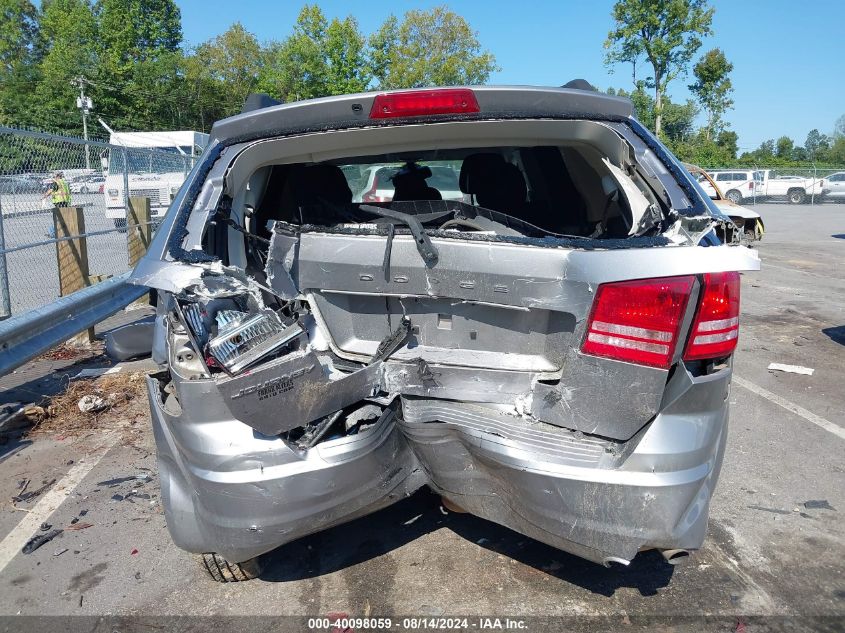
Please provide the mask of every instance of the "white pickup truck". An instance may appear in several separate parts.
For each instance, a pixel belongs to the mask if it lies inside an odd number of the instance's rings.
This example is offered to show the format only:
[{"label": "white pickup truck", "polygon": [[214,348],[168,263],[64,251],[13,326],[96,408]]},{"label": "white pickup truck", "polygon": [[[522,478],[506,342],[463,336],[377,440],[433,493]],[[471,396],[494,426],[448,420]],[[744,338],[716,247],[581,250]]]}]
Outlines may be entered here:
[{"label": "white pickup truck", "polygon": [[767,169],[755,171],[755,196],[759,199],[785,199],[794,204],[801,204],[808,201],[813,197],[820,198],[822,194],[823,180],[814,178],[791,175],[775,175],[774,170]]}]

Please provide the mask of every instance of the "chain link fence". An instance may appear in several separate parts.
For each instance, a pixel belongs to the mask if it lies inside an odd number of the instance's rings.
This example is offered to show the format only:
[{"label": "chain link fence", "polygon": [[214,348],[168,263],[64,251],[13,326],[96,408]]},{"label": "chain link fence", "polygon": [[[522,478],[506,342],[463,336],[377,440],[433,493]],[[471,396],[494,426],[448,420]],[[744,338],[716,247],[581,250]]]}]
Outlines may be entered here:
[{"label": "chain link fence", "polygon": [[[179,146],[148,148],[117,145],[0,126],[0,319],[46,305],[60,296],[59,261],[59,244],[72,238],[85,238],[89,284],[123,273],[129,268],[126,214],[129,196],[149,198],[153,227],[163,215],[196,160],[195,148]],[[62,230],[56,238],[57,204],[81,209],[80,220],[73,236]],[[68,186],[70,197],[66,204],[53,190],[62,188],[61,180]],[[138,142],[143,143],[143,134],[138,133]]]},{"label": "chain link fence", "polygon": [[725,167],[721,166],[703,167],[714,179],[724,195],[733,189],[741,193],[741,204],[753,204],[759,202],[775,203],[808,204],[845,203],[845,166],[838,168],[794,167],[757,165],[741,167]]}]

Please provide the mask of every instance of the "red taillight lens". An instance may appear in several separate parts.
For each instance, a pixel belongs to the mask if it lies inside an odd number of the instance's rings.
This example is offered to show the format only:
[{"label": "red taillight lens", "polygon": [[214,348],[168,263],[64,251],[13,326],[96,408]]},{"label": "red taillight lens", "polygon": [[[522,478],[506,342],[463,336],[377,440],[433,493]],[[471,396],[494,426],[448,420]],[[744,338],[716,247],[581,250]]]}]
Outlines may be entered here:
[{"label": "red taillight lens", "polygon": [[740,296],[740,278],[738,272],[725,272],[721,273],[709,273],[704,276],[704,285],[701,298],[683,360],[711,359],[728,356],[735,350],[738,340]]},{"label": "red taillight lens", "polygon": [[370,113],[370,119],[396,118],[444,114],[459,114],[479,112],[480,110],[477,100],[471,89],[443,89],[441,90],[427,90],[401,92],[376,95]]},{"label": "red taillight lens", "polygon": [[685,312],[694,280],[693,276],[681,276],[602,284],[598,287],[582,348],[583,353],[624,361],[663,368],[668,368],[671,364],[678,338],[681,321]]},{"label": "red taillight lens", "polygon": [[748,185],[748,189],[750,190],[753,189],[754,185],[754,183],[750,181],[749,181]]}]

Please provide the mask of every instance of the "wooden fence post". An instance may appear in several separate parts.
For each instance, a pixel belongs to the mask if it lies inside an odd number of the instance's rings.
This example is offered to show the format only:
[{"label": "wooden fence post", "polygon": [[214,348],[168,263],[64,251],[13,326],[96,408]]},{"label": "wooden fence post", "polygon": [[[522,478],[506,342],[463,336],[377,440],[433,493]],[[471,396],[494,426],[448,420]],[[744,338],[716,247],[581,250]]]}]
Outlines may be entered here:
[{"label": "wooden fence post", "polygon": [[146,197],[130,197],[127,212],[127,241],[128,263],[130,268],[134,268],[140,260],[146,253],[150,243],[152,231],[151,220],[150,199]]},{"label": "wooden fence post", "polygon": [[[127,243],[128,263],[130,268],[134,268],[147,251],[151,240],[152,231],[151,220],[150,199],[146,197],[130,197],[127,212]],[[149,293],[136,300],[135,304],[149,304]]]},{"label": "wooden fence post", "polygon": [[[56,238],[60,239],[74,236],[83,236],[75,238],[56,242],[56,250],[60,289],[60,296],[68,295],[90,285],[88,255],[85,231],[84,210],[80,207],[58,207],[53,210],[53,218]],[[77,335],[71,340],[72,344],[83,345],[94,341],[94,328],[89,328],[88,332]]]}]

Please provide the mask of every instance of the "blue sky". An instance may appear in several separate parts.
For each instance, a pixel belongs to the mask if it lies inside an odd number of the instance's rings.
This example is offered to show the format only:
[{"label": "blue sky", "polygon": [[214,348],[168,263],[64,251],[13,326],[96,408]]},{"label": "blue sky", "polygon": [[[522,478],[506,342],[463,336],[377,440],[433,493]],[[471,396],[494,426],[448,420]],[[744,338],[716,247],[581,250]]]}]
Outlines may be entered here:
[{"label": "blue sky", "polygon": [[[791,0],[710,0],[716,11],[713,25],[715,34],[706,40],[700,52],[720,46],[734,65],[735,108],[727,117],[739,137],[740,150],[753,149],[764,140],[786,134],[802,145],[808,131],[814,128],[830,134],[837,118],[845,112],[845,24],[842,0],[816,0],[805,4]],[[445,4],[466,18],[479,35],[480,43],[494,53],[501,70],[492,76],[491,84],[559,85],[579,76],[602,88],[613,86],[631,89],[630,65],[618,65],[612,74],[603,64],[603,43],[610,27],[612,0],[507,1],[457,0]],[[184,35],[188,44],[197,44],[223,31],[236,20],[263,41],[287,37],[303,3],[286,0],[176,0],[182,11]],[[318,3],[330,18],[354,14],[365,34],[376,30],[390,12],[400,15],[409,8],[428,8],[443,2],[390,3],[325,0]],[[689,79],[679,78],[668,89],[674,101],[687,98]],[[646,67],[640,67],[637,75],[646,76]]]}]

